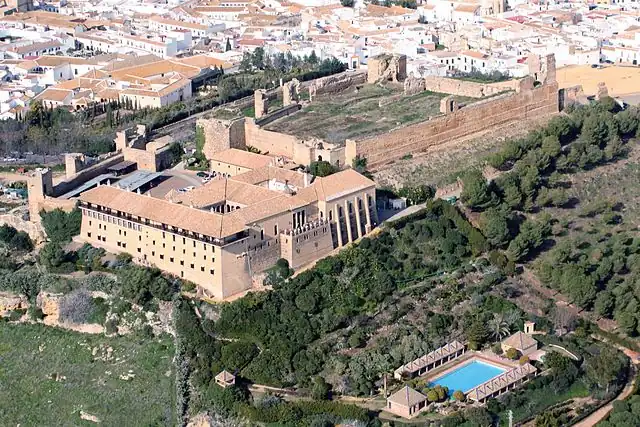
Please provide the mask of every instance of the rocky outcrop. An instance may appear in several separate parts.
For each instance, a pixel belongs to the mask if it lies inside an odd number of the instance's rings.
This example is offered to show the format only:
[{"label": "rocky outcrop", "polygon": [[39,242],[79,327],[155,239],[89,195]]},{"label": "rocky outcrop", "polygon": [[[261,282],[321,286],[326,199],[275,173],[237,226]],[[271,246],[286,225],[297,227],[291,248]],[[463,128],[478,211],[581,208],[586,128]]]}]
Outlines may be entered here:
[{"label": "rocky outcrop", "polygon": [[0,292],[0,316],[15,310],[26,309],[29,307],[29,303],[26,297],[17,295],[12,293]]},{"label": "rocky outcrop", "polygon": [[37,223],[25,220],[15,214],[12,213],[0,215],[0,225],[5,224],[13,227],[17,230],[26,232],[36,245],[45,241],[45,233],[43,228],[40,223]]},{"label": "rocky outcrop", "polygon": [[59,318],[59,304],[62,294],[54,294],[46,292],[41,292],[37,298],[37,306],[41,308],[42,311],[45,316],[45,323],[49,324],[53,324],[58,322]]}]

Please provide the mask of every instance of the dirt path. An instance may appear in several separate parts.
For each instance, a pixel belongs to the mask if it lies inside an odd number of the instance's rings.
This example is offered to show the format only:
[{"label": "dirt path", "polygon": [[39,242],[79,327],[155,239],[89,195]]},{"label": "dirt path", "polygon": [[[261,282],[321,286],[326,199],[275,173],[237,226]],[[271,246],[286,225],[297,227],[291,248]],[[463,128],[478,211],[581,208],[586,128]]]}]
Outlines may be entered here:
[{"label": "dirt path", "polygon": [[[632,364],[632,376],[622,391],[613,401],[596,411],[588,417],[573,426],[576,427],[590,427],[594,426],[605,418],[606,418],[613,408],[613,403],[616,401],[624,400],[632,394],[635,388],[635,385],[638,379],[637,376],[637,368]],[[634,363],[638,363],[635,360]]]}]

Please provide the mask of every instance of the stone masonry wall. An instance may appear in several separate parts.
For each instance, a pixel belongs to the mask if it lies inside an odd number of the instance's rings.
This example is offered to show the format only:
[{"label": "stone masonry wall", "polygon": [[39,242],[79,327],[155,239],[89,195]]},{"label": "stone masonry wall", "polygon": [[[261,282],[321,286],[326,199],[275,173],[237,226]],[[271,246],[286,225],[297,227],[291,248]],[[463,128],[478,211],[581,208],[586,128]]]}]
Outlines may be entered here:
[{"label": "stone masonry wall", "polygon": [[246,144],[259,150],[263,153],[268,153],[272,155],[279,155],[292,158],[294,153],[294,146],[298,143],[296,137],[282,133],[261,129],[252,120],[248,119],[245,122],[245,138]]},{"label": "stone masonry wall", "polygon": [[202,128],[205,136],[205,142],[203,150],[206,159],[211,159],[215,153],[230,148],[244,149],[246,147],[245,142],[244,118],[240,118],[231,120],[226,120],[211,118],[202,118],[197,120],[196,125]]},{"label": "stone masonry wall", "polygon": [[424,78],[426,90],[434,92],[477,98],[495,95],[508,90],[516,90],[519,81],[510,81],[491,84],[485,84],[456,79],[432,76],[429,76]]},{"label": "stone masonry wall", "polygon": [[540,117],[558,112],[558,83],[551,83],[531,90],[525,90],[518,93],[501,96],[476,103],[446,115],[440,116],[426,122],[416,124],[367,139],[358,141],[347,140],[346,160],[349,164],[356,155],[367,157],[369,167],[377,167],[406,155],[423,151],[429,147],[486,130],[490,128],[518,120]]},{"label": "stone masonry wall", "polygon": [[367,80],[367,73],[360,71],[354,71],[350,72],[346,72],[313,80],[309,86],[309,93],[312,98],[319,95],[337,93],[341,92],[350,87],[355,85],[364,84]]}]

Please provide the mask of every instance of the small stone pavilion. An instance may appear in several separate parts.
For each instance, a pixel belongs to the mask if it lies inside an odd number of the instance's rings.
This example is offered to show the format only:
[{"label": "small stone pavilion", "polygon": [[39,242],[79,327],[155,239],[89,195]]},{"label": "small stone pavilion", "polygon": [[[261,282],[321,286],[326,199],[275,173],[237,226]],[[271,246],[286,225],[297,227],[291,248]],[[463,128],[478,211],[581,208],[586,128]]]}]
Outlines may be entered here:
[{"label": "small stone pavilion", "polygon": [[234,385],[235,385],[236,377],[232,374],[225,370],[224,370],[215,376],[215,380],[216,384],[224,388]]},{"label": "small stone pavilion", "polygon": [[386,411],[408,419],[414,417],[427,408],[427,397],[421,393],[405,385],[404,387],[387,398],[387,405],[385,409]]},{"label": "small stone pavilion", "polygon": [[524,327],[524,332],[520,331],[515,333],[501,342],[502,351],[505,352],[512,348],[518,351],[522,355],[527,356],[537,351],[538,343],[531,335],[533,335],[535,331],[535,322],[525,322]]}]

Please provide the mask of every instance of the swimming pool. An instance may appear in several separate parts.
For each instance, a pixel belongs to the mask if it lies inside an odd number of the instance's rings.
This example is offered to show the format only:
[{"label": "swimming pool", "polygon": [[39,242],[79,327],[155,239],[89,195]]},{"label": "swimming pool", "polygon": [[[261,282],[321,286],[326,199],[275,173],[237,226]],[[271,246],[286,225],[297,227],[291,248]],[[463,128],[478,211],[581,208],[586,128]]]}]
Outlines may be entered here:
[{"label": "swimming pool", "polygon": [[491,379],[506,371],[506,369],[476,359],[469,362],[458,367],[454,370],[432,381],[431,385],[439,385],[448,387],[450,395],[457,390],[466,392]]}]

